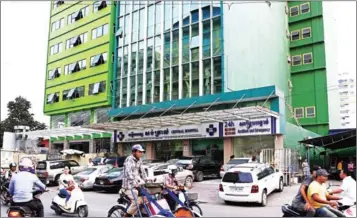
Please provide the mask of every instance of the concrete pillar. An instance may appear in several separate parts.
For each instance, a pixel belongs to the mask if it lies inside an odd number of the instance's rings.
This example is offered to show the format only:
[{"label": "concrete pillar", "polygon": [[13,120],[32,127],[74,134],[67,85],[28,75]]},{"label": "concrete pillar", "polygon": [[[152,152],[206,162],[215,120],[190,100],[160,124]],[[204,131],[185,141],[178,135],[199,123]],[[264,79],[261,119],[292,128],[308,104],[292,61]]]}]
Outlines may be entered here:
[{"label": "concrete pillar", "polygon": [[64,151],[65,149],[69,149],[69,141],[68,140],[64,140],[63,143],[63,147]]},{"label": "concrete pillar", "polygon": [[89,153],[96,153],[96,149],[94,145],[94,139],[90,139],[89,142]]},{"label": "concrete pillar", "polygon": [[233,142],[233,138],[224,138],[224,163],[227,163],[229,160],[231,155],[233,155],[234,151]]},{"label": "concrete pillar", "polygon": [[274,148],[277,149],[283,149],[284,147],[283,139],[283,135],[276,135],[275,138],[275,143]]},{"label": "concrete pillar", "polygon": [[155,154],[154,145],[151,143],[146,143],[145,147],[146,146],[145,150],[146,148],[146,158],[149,159],[155,159]]},{"label": "concrete pillar", "polygon": [[124,156],[124,144],[120,143],[118,144],[118,148],[117,152],[120,156]]},{"label": "concrete pillar", "polygon": [[49,140],[48,149],[49,154],[52,150],[54,145],[53,146],[53,142],[50,141],[52,140]]},{"label": "concrete pillar", "polygon": [[184,140],[183,147],[183,156],[191,156],[192,154],[192,144],[190,142],[192,141],[188,140]]}]

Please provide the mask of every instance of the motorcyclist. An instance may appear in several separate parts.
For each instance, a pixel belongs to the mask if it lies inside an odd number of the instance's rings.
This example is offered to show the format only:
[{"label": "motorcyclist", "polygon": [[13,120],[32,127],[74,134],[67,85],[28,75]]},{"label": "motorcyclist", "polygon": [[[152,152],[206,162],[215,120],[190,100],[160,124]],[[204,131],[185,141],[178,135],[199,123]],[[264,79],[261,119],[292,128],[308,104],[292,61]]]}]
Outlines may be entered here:
[{"label": "motorcyclist", "polygon": [[43,205],[40,199],[33,198],[33,188],[35,184],[40,190],[46,191],[46,187],[39,179],[34,173],[34,165],[31,159],[27,158],[23,158],[19,164],[19,168],[20,172],[14,175],[11,180],[9,186],[9,191],[13,201],[11,206],[24,206],[29,208],[33,211],[36,211],[37,217],[44,217],[44,210]]},{"label": "motorcyclist", "polygon": [[146,182],[147,176],[143,167],[143,164],[141,158],[142,157],[145,150],[143,148],[140,144],[137,144],[132,147],[132,155],[128,156],[125,161],[124,164],[124,177],[122,185],[122,187],[125,191],[125,194],[130,198],[131,202],[131,203],[127,211],[124,215],[124,217],[130,217],[136,213],[138,209],[135,202],[134,203],[134,198],[133,193],[140,203],[141,200],[142,202],[142,198],[138,198],[138,190],[132,188],[138,188],[142,184]]},{"label": "motorcyclist", "polygon": [[301,214],[306,213],[307,218],[308,217],[313,217],[315,213],[315,211],[308,200],[307,193],[308,188],[311,183],[313,182],[316,177],[316,171],[322,168],[319,166],[314,166],[311,171],[311,176],[307,176],[302,183],[297,194],[292,202],[292,207],[293,209]]},{"label": "motorcyclist", "polygon": [[10,180],[13,175],[17,173],[16,168],[17,168],[17,164],[14,162],[13,162],[9,164],[9,171],[6,172],[5,177],[6,180]]},{"label": "motorcyclist", "polygon": [[354,205],[354,204],[356,201],[356,182],[351,176],[351,172],[343,170],[341,170],[340,173],[340,177],[342,180],[342,185],[338,188],[333,190],[330,194],[340,194],[340,196],[342,199],[340,203],[341,203],[344,205],[349,206]]},{"label": "motorcyclist", "polygon": [[[164,179],[164,184],[166,187],[174,192],[176,196],[178,196],[178,192],[177,192],[179,184],[175,176],[177,175],[178,170],[177,166],[173,165],[169,165],[171,166],[168,166],[168,170],[169,174],[165,174]],[[176,206],[176,201],[167,193],[169,192],[164,191],[163,194],[164,197],[168,203],[170,207],[171,211],[174,211]]]}]

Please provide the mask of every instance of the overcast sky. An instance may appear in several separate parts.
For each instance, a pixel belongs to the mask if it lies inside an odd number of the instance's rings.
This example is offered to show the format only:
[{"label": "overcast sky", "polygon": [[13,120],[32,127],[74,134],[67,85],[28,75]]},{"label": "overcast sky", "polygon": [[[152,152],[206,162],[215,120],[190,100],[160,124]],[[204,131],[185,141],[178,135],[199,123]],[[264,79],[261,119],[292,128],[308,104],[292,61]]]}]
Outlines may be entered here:
[{"label": "overcast sky", "polygon": [[[43,106],[46,64],[46,58],[50,8],[50,2],[32,2],[22,1],[16,2],[6,1],[1,3],[1,104],[1,120],[5,119],[7,115],[6,104],[20,94],[32,102],[32,111],[35,115],[36,119],[43,122],[49,123],[49,118],[43,114]],[[336,4],[336,16],[338,28],[338,40],[339,54],[345,57],[340,56],[339,60],[341,60],[340,70],[354,72],[351,74],[356,75],[356,2],[333,2]]]}]

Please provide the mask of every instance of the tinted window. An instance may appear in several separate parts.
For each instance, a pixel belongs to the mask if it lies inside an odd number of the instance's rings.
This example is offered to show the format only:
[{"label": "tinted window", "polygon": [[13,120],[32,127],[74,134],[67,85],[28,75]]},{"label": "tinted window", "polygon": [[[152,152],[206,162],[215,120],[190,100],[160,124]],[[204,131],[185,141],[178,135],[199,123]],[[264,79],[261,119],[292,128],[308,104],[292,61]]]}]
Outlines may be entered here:
[{"label": "tinted window", "polygon": [[39,162],[36,167],[36,169],[41,170],[45,170],[46,168],[46,162]]},{"label": "tinted window", "polygon": [[57,169],[64,168],[64,163],[62,162],[50,162],[50,169]]},{"label": "tinted window", "polygon": [[269,174],[272,174],[276,171],[271,167],[269,167],[268,170]]},{"label": "tinted window", "polygon": [[70,167],[76,167],[80,165],[75,161],[72,160],[70,161],[69,162]]},{"label": "tinted window", "polygon": [[123,168],[114,168],[117,170],[110,170],[110,173],[108,170],[108,176],[113,177],[119,176],[122,172],[123,174]]},{"label": "tinted window", "polygon": [[233,172],[229,172],[225,174],[222,181],[228,183],[252,183],[253,181],[253,179],[251,173],[247,172],[239,172],[231,173]]},{"label": "tinted window", "polygon": [[233,164],[231,165],[235,164],[235,165],[247,163],[249,162],[249,159],[232,159],[234,160],[230,160],[227,164]]},{"label": "tinted window", "polygon": [[154,176],[162,175],[167,174],[169,173],[163,170],[157,170],[159,171],[154,171]]},{"label": "tinted window", "polygon": [[213,164],[214,162],[208,157],[204,157],[200,159],[200,164]]},{"label": "tinted window", "polygon": [[110,174],[116,172],[121,171],[124,169],[122,168],[114,168],[110,169],[108,172],[107,170],[107,174]]},{"label": "tinted window", "polygon": [[264,169],[263,171],[257,174],[258,180],[262,179],[269,175],[269,173],[268,169]]}]

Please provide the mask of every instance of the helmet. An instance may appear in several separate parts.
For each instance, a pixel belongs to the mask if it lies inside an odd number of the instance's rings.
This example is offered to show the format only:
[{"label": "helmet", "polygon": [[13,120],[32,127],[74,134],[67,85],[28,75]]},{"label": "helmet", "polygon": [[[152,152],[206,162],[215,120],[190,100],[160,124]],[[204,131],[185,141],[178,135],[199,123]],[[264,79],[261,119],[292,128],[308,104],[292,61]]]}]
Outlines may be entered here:
[{"label": "helmet", "polygon": [[14,162],[13,162],[9,164],[9,168],[11,169],[13,167],[17,167],[17,164]]},{"label": "helmet", "polygon": [[169,174],[175,175],[177,173],[178,169],[179,168],[175,165],[170,165],[169,164],[168,169]]},{"label": "helmet", "polygon": [[33,167],[34,169],[33,161],[29,158],[24,158],[20,160],[19,165],[19,170],[21,171],[25,171],[35,173],[32,171],[34,171]]},{"label": "helmet", "polygon": [[139,151],[144,152],[145,151],[143,147],[139,144],[135,144],[134,146],[133,144],[132,151],[133,152]]}]

